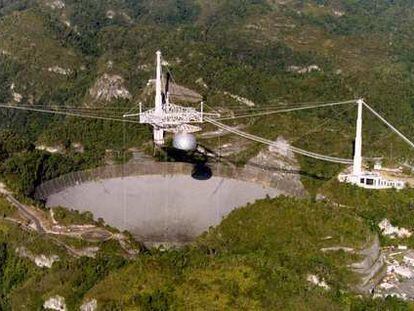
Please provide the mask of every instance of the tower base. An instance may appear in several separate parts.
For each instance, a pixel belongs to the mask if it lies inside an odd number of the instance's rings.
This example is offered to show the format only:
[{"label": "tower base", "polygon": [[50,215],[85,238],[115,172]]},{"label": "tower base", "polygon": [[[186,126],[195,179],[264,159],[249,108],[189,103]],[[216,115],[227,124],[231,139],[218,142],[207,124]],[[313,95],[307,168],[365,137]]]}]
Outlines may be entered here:
[{"label": "tower base", "polygon": [[359,175],[349,174],[339,174],[338,179],[341,182],[353,184],[360,187],[367,189],[397,189],[399,190],[405,188],[405,182],[398,180],[394,180],[383,178],[380,174],[372,172],[363,172]]},{"label": "tower base", "polygon": [[165,144],[164,135],[164,130],[162,129],[154,129],[153,132],[154,139],[154,143],[159,146],[163,146]]}]

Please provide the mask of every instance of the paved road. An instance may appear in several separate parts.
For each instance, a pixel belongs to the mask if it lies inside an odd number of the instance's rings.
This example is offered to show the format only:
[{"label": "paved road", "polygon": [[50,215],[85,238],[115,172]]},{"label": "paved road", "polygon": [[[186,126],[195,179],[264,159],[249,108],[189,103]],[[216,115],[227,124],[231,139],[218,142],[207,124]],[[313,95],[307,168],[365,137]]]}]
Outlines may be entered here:
[{"label": "paved road", "polygon": [[21,203],[15,198],[11,195],[9,193],[6,197],[9,202],[17,208],[18,208],[21,213],[35,225],[36,229],[39,233],[45,233],[45,231],[42,226],[41,223],[36,216],[32,214],[26,206]]},{"label": "paved road", "polygon": [[[40,220],[32,213],[28,207],[20,202],[14,197],[10,194],[6,194],[6,199],[21,212],[22,215],[35,225],[36,229],[38,233],[43,234],[47,233],[43,227]],[[89,230],[85,232],[79,234],[79,238],[87,240],[92,239],[100,241],[105,241],[113,237],[112,233],[107,230],[100,228],[96,228],[93,230]],[[96,252],[93,247],[91,248],[76,249],[68,245],[53,236],[51,239],[57,244],[65,248],[72,256],[77,257],[87,256],[90,257],[94,257]],[[120,233],[121,238],[118,237],[117,239],[121,246],[124,250],[129,256],[135,256],[140,252],[132,248],[128,247],[124,240],[125,237]]]}]

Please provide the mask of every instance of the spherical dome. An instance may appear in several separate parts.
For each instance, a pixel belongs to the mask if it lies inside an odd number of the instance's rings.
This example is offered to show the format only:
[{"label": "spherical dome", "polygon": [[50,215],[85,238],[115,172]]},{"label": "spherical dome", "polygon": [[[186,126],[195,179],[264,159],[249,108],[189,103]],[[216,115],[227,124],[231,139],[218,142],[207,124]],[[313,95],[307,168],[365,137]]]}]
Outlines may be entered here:
[{"label": "spherical dome", "polygon": [[173,143],[174,148],[186,151],[196,150],[197,144],[195,136],[191,134],[187,133],[178,133],[174,136]]}]

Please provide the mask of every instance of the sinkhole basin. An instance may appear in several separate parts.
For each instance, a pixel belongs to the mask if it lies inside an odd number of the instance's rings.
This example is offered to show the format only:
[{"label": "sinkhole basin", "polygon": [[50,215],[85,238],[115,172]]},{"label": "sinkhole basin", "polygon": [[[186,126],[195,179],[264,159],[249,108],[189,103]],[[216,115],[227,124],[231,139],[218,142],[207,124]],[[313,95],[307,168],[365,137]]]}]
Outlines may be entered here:
[{"label": "sinkhole basin", "polygon": [[58,189],[47,195],[46,204],[49,207],[59,206],[84,212],[91,211],[96,219],[101,218],[108,224],[120,230],[127,230],[138,240],[149,246],[162,244],[167,245],[180,245],[190,242],[210,227],[219,224],[223,218],[233,210],[260,199],[282,195],[283,191],[279,190],[271,185],[258,182],[256,178],[235,172],[234,176],[220,176],[214,171],[211,178],[202,180],[193,178],[191,173],[181,171],[165,174],[157,172],[147,172],[141,175],[108,177],[84,181],[77,181]]}]

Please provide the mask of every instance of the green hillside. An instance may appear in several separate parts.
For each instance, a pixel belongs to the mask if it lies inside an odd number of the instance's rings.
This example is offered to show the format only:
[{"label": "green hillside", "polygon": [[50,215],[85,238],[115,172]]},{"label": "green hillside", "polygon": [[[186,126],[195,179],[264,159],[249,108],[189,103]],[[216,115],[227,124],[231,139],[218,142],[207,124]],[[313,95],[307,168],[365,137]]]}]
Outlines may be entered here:
[{"label": "green hillside", "polygon": [[[96,259],[73,259],[64,257],[50,272],[29,266],[11,289],[5,288],[5,294],[13,310],[37,310],[46,298],[57,294],[63,296],[71,310],[90,298],[99,300],[99,310],[201,310],[205,309],[218,310],[240,309],[245,310],[270,310],[279,309],[302,310],[311,309],[316,303],[320,310],[329,310],[360,305],[369,306],[369,302],[353,297],[352,286],[359,278],[347,269],[346,265],[358,260],[358,256],[343,252],[323,253],[320,248],[338,245],[357,248],[362,247],[372,238],[372,232],[367,224],[357,219],[352,213],[323,204],[315,204],[283,198],[282,199],[261,201],[252,206],[245,207],[228,216],[220,226],[201,236],[195,244],[184,249],[160,252],[156,250],[146,252],[133,261],[125,261],[102,249]],[[325,290],[309,283],[305,280],[310,273],[325,278],[331,289]],[[17,245],[21,245],[18,236],[6,242],[9,252]],[[392,300],[386,302],[379,300],[373,305],[398,306],[399,302]],[[42,248],[31,246],[39,252]]]},{"label": "green hillside", "polygon": [[[224,94],[226,92],[247,98],[260,107],[289,103],[342,100],[362,97],[409,137],[413,137],[413,58],[409,52],[413,44],[411,29],[414,22],[413,7],[409,1],[377,1],[373,3],[366,1],[172,1],[55,1],[44,0],[36,2],[3,2],[1,10],[3,16],[0,21],[0,61],[2,65],[0,92],[2,101],[12,101],[14,91],[23,96],[19,105],[68,106],[81,108],[95,106],[113,107],[113,115],[119,105],[127,110],[141,100],[143,89],[153,72],[155,50],[161,49],[178,82],[201,93],[209,107],[228,107],[234,110],[235,100]],[[276,115],[237,121],[249,125],[252,132],[273,140],[279,135],[287,136],[294,145],[318,152],[346,157],[351,157],[355,114],[353,109],[332,108],[286,115]],[[138,146],[150,136],[134,125],[128,133],[138,133],[123,139],[123,126],[101,124],[103,122],[66,120],[56,117],[1,110],[3,126],[31,136],[31,140],[54,144],[62,144],[69,141],[82,143],[95,151],[102,158],[104,149]],[[364,154],[369,157],[383,157],[393,165],[412,161],[413,153],[401,141],[372,116],[366,115]],[[104,74],[118,76],[123,79],[125,88],[131,93],[131,100],[114,99],[109,102],[92,99],[90,90]],[[302,159],[302,168],[310,173],[331,178],[339,168]],[[319,69],[310,72],[300,73],[296,72],[309,66]],[[64,75],[59,69],[68,70]]]},{"label": "green hillside", "polygon": [[[237,113],[250,111],[231,94],[255,102],[255,108],[272,109],[285,105],[293,107],[298,103],[339,101],[362,97],[408,137],[414,138],[414,3],[410,0],[195,0],[2,0],[0,4],[0,102],[22,107],[53,109],[118,117],[149,97],[147,83],[154,75],[154,52],[160,48],[177,83],[200,93],[208,108]],[[361,277],[350,270],[349,265],[362,259],[356,252],[321,252],[322,248],[341,246],[361,250],[378,234],[378,223],[386,217],[395,225],[413,230],[413,190],[370,192],[337,183],[335,177],[344,167],[298,156],[302,179],[312,199],[299,200],[284,198],[263,200],[235,211],[189,246],[177,250],[147,249],[134,259],[124,258],[112,242],[103,242],[96,258],[74,258],[43,236],[23,230],[6,220],[15,210],[5,201],[0,199],[0,310],[41,310],[44,300],[54,295],[64,296],[69,310],[76,310],[89,298],[98,300],[99,310],[411,310],[412,303],[393,298],[377,299],[359,295],[356,289]],[[140,125],[4,109],[0,108],[0,176],[10,189],[24,197],[32,197],[37,185],[66,173],[130,159],[130,147],[151,153],[151,129]],[[230,125],[244,125],[244,130],[269,139],[284,136],[295,146],[319,153],[348,158],[352,157],[356,111],[350,106],[339,107],[226,121]],[[384,163],[389,166],[414,165],[414,152],[370,114],[364,114],[364,157],[384,157]],[[42,269],[16,255],[16,248],[22,246],[37,254],[58,254],[61,259],[50,269]],[[252,143],[225,159],[241,165],[266,147]],[[381,237],[381,246],[403,244],[414,248],[414,237],[392,240]],[[230,135],[221,139],[201,140],[210,149],[237,140]],[[311,284],[306,278],[314,274],[326,281],[329,290]],[[35,147],[57,146],[61,152],[55,155]],[[316,194],[323,194],[324,202],[315,202]],[[107,92],[113,85],[123,93]]]}]

